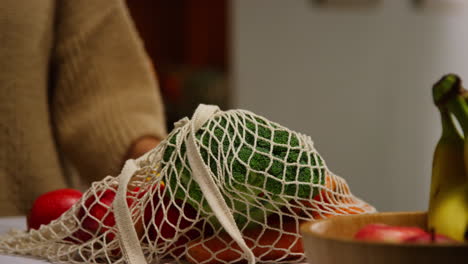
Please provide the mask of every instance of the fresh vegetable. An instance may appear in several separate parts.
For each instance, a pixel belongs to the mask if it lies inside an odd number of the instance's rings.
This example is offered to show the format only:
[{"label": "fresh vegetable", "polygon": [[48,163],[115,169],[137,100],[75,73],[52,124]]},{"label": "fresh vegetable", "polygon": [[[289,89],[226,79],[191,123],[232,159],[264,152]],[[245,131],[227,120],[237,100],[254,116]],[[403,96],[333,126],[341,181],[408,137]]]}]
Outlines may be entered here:
[{"label": "fresh vegetable", "polygon": [[[279,226],[279,224],[271,226],[264,230],[258,227],[247,229],[243,233],[247,246],[249,246],[257,259],[262,262],[273,261],[292,261],[300,259],[303,255],[304,250],[301,237],[298,233],[298,227],[296,221],[288,221]],[[224,262],[227,263],[242,262],[242,251],[238,245],[232,239],[227,233],[222,233],[200,242],[200,240],[193,241],[188,244],[187,260],[192,263],[198,263],[211,264]]]},{"label": "fresh vegetable", "polygon": [[[319,187],[312,187],[312,182],[316,186],[323,185],[325,180],[325,169],[323,160],[316,152],[312,152],[300,142],[298,135],[282,127],[263,118],[244,112],[233,111],[224,113],[209,120],[197,131],[196,136],[202,158],[217,180],[222,183],[226,201],[233,210],[234,217],[240,229],[249,222],[262,222],[270,214],[293,198],[312,199],[319,191]],[[187,158],[185,140],[179,134],[180,130],[175,130],[168,138],[168,142],[163,154],[163,167],[166,167],[165,178],[170,190],[169,195],[182,200],[186,199],[195,208],[199,208],[202,215],[206,216],[212,211],[204,198],[199,185],[191,178],[191,169]],[[211,216],[210,220],[215,226],[217,220]],[[164,166],[170,164],[175,166]]]},{"label": "fresh vegetable", "polygon": [[39,229],[41,225],[47,225],[52,221],[58,218],[65,212],[70,209],[73,205],[81,199],[82,195],[80,191],[73,189],[61,189],[48,192],[40,196],[35,200],[27,218],[27,229]]}]

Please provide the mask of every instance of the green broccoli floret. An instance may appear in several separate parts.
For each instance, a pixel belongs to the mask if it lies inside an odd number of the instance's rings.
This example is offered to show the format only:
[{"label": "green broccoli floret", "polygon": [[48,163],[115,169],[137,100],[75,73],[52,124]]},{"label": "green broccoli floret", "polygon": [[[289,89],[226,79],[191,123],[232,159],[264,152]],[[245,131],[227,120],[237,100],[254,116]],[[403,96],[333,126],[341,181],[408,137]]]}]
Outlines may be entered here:
[{"label": "green broccoli floret", "polygon": [[[318,193],[318,187],[313,188],[311,183],[323,185],[325,180],[325,169],[322,158],[316,153],[310,152],[300,145],[297,135],[269,121],[250,114],[241,115],[228,112],[207,122],[196,134],[202,159],[216,177],[215,181],[223,183],[224,190],[227,194],[225,200],[234,212],[234,216],[239,227],[245,226],[249,220],[261,222],[271,213],[279,210],[280,205],[285,204],[292,198],[311,198]],[[183,141],[179,151],[175,153],[177,132],[169,136],[168,144],[163,155],[163,166],[170,163],[175,164],[167,169],[166,175],[171,194],[180,199],[185,199],[196,208],[200,208],[202,212],[209,213],[210,209],[197,183],[191,179],[191,171],[186,154],[186,147]]]}]

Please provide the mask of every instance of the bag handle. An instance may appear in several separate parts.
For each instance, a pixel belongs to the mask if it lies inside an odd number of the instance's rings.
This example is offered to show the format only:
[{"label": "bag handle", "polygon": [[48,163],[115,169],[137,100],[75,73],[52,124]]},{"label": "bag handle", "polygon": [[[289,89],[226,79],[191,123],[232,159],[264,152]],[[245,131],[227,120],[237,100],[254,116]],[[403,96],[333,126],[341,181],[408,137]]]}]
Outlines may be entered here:
[{"label": "bag handle", "polygon": [[127,191],[127,186],[131,178],[138,169],[135,160],[130,159],[126,161],[119,177],[119,184],[113,204],[115,220],[119,233],[120,244],[122,245],[122,252],[127,264],[146,264],[147,262],[145,258],[134,226],[126,199]]},{"label": "bag handle", "polygon": [[208,166],[204,162],[197,146],[195,134],[197,130],[201,128],[205,122],[219,110],[218,106],[200,104],[193,115],[191,122],[190,133],[186,143],[187,143],[187,155],[192,172],[192,177],[198,184],[209,205],[217,218],[226,231],[244,252],[249,264],[255,264],[255,257],[253,253],[247,245],[239,229],[236,224],[231,211],[224,199],[219,189],[214,180],[214,176]]},{"label": "bag handle", "polygon": [[[190,126],[190,132],[187,141],[187,154],[192,172],[192,177],[199,185],[203,194],[214,213],[226,231],[244,252],[249,264],[255,264],[255,257],[243,238],[241,233],[235,222],[233,216],[213,178],[212,172],[206,165],[203,160],[196,144],[195,132],[201,128],[206,121],[220,109],[216,106],[200,104],[193,115]],[[130,213],[126,200],[127,186],[131,178],[138,168],[135,160],[131,159],[126,161],[119,178],[119,186],[113,203],[115,219],[117,227],[120,233],[120,240],[122,247],[122,252],[127,263],[132,264],[145,264],[147,263],[142,250]],[[140,161],[143,157],[138,159]]]}]

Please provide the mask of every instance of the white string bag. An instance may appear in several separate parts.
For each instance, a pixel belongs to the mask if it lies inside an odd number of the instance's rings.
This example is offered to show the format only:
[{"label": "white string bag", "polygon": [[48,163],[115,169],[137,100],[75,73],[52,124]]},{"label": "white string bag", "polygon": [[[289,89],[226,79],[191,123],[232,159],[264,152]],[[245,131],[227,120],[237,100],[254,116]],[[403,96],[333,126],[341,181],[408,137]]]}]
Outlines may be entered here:
[{"label": "white string bag", "polygon": [[305,261],[299,229],[300,222],[330,217],[334,215],[371,213],[376,211],[373,207],[352,195],[345,181],[331,172],[313,146],[310,137],[297,133],[250,112],[242,110],[221,111],[215,106],[200,105],[190,121],[186,118],[176,123],[176,127],[159,146],[137,160],[128,160],[118,178],[109,176],[99,182],[95,182],[80,201],[58,219],[38,230],[22,231],[13,231],[0,239],[0,252],[4,254],[28,255],[59,263],[159,263],[166,260],[178,262],[207,263],[261,262],[289,263]]}]

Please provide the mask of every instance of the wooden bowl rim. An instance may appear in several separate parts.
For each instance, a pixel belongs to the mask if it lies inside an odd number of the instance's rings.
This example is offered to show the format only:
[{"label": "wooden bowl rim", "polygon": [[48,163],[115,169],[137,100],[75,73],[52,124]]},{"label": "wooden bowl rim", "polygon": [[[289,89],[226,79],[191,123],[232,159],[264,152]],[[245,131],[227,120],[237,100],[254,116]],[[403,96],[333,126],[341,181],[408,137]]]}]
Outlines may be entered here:
[{"label": "wooden bowl rim", "polygon": [[354,240],[356,239],[342,237],[338,238],[336,237],[332,237],[322,233],[316,232],[313,231],[314,226],[320,225],[326,222],[333,221],[339,221],[346,218],[350,219],[353,218],[361,218],[370,215],[386,216],[387,215],[416,215],[427,214],[423,211],[413,211],[409,212],[403,211],[398,212],[385,212],[368,214],[350,215],[341,215],[326,219],[309,221],[301,224],[300,229],[302,236],[306,236],[306,235],[314,237],[318,239],[338,242],[350,244],[357,244],[369,246],[384,246],[397,247],[420,248],[461,248],[468,247],[468,243],[454,244],[434,244],[412,243],[398,243],[394,242],[372,241]]}]

